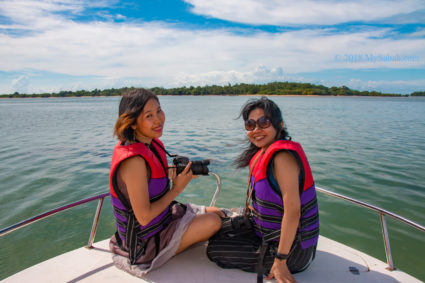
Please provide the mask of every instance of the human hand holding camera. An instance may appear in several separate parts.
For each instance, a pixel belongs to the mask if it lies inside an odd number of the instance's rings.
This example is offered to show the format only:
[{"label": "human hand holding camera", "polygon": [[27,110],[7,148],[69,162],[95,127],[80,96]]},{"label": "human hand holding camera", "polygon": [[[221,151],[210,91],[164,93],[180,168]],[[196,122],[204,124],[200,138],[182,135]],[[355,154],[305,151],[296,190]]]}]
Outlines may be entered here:
[{"label": "human hand holding camera", "polygon": [[194,161],[190,161],[188,157],[182,156],[176,156],[173,160],[174,166],[170,167],[172,170],[170,175],[171,181],[172,179],[173,185],[172,190],[176,190],[178,194],[182,192],[191,179],[197,178],[197,175],[208,175],[209,171],[208,166],[211,162],[208,160]]},{"label": "human hand holding camera", "polygon": [[210,164],[210,161],[207,159],[199,161],[191,161],[187,157],[183,156],[177,156],[173,159],[173,163],[175,166],[177,171],[177,175],[184,170],[184,169],[189,162],[190,161],[191,165],[190,169],[192,170],[193,175],[208,175],[209,173],[208,165]]},{"label": "human hand holding camera", "polygon": [[190,168],[193,162],[189,162],[186,166],[183,171],[179,172],[179,174],[177,174],[177,170],[176,168],[172,168],[171,175],[172,184],[172,188],[171,190],[176,192],[179,194],[183,191],[186,186],[191,180],[193,178],[193,174]]}]

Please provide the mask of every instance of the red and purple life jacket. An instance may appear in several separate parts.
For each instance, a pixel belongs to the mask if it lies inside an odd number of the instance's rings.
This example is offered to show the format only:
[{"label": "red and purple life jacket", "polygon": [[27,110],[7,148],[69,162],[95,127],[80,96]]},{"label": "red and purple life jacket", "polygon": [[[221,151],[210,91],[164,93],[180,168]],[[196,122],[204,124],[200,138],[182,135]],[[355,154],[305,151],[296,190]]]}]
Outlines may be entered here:
[{"label": "red and purple life jacket", "polygon": [[266,241],[280,241],[280,236],[281,224],[284,212],[283,201],[279,188],[273,187],[271,182],[267,176],[269,167],[275,155],[280,151],[288,151],[296,158],[300,168],[299,188],[301,207],[301,215],[296,237],[300,242],[302,248],[305,249],[316,244],[318,240],[319,232],[319,226],[318,209],[315,186],[311,170],[305,154],[300,144],[289,140],[279,140],[270,145],[263,154],[261,150],[251,159],[250,168],[258,155],[262,154],[252,169],[251,183],[253,187],[253,206],[257,213],[254,216],[257,228],[257,235],[261,237]]},{"label": "red and purple life jacket", "polygon": [[169,182],[167,174],[166,176],[167,161],[162,142],[155,138],[150,146],[154,147],[151,151],[144,143],[136,143],[128,145],[122,145],[120,141],[115,147],[112,158],[109,180],[110,193],[118,234],[124,246],[131,250],[131,246],[135,247],[141,244],[142,241],[153,236],[162,230],[171,220],[171,210],[169,206],[150,222],[144,226],[139,224],[136,219],[133,210],[121,191],[118,189],[116,172],[123,160],[138,155],[142,156],[147,163],[150,169],[150,177],[148,185],[149,197],[151,203],[159,199],[167,193],[169,189]]}]

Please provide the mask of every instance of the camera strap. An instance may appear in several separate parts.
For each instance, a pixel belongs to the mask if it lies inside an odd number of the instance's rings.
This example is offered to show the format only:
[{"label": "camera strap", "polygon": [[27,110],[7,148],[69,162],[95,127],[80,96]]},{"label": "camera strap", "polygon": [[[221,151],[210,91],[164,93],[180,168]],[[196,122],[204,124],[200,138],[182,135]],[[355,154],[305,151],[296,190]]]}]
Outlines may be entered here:
[{"label": "camera strap", "polygon": [[[168,176],[168,166],[166,166],[163,162],[163,161],[155,147],[151,144],[148,144],[144,143],[148,148],[148,149],[152,151],[152,152],[160,162],[164,170],[166,176]],[[153,144],[154,143],[164,151],[169,157],[174,157],[178,155],[170,155],[168,151],[167,152],[163,146],[153,139],[152,140]],[[136,139],[137,142],[142,143],[142,142]]]},{"label": "camera strap", "polygon": [[153,139],[152,142],[153,142],[165,152],[169,157],[174,158],[172,157],[176,157],[179,155],[175,154],[170,154],[163,146]]},{"label": "camera strap", "polygon": [[[152,145],[148,145],[148,147],[154,154],[160,162],[160,163],[162,166],[164,170],[165,175],[168,176],[168,169],[167,171],[168,166],[166,166],[163,162],[163,161],[155,147]],[[166,152],[164,148],[159,145],[159,143],[156,143],[156,144],[161,147],[160,148]]]}]

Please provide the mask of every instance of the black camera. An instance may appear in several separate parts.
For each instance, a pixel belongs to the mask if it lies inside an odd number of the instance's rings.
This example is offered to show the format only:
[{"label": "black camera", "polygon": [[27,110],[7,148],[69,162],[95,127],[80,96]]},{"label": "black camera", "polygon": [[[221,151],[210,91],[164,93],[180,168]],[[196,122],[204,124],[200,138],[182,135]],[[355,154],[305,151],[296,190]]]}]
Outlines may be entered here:
[{"label": "black camera", "polygon": [[[192,161],[191,167],[190,168],[192,171],[194,175],[208,175],[209,170],[207,166],[210,164],[210,160],[202,160],[200,161]],[[173,159],[173,163],[176,167],[176,173],[177,175],[181,173],[185,168],[189,162],[189,158],[182,156],[178,156]]]}]

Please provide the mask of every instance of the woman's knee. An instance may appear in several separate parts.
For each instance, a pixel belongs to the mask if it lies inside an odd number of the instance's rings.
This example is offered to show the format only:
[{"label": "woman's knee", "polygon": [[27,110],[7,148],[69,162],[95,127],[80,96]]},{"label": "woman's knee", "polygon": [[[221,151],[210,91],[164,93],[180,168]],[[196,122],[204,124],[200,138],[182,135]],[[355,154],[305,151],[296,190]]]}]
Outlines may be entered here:
[{"label": "woman's knee", "polygon": [[208,214],[204,214],[207,216],[206,223],[210,229],[214,233],[218,231],[221,227],[222,224],[221,219],[218,214],[214,213],[206,213]]},{"label": "woman's knee", "polygon": [[221,227],[221,222],[220,218],[217,214],[213,213],[208,213],[199,215],[193,219],[184,236],[189,235],[187,236],[192,237],[197,240],[194,241],[203,241],[209,238],[218,231]]},{"label": "woman's knee", "polygon": [[205,209],[206,213],[214,213],[220,216],[220,217],[224,217],[226,216],[224,212],[220,209],[216,207],[206,207]]}]

